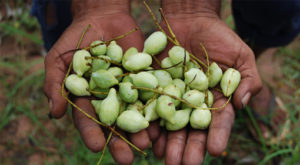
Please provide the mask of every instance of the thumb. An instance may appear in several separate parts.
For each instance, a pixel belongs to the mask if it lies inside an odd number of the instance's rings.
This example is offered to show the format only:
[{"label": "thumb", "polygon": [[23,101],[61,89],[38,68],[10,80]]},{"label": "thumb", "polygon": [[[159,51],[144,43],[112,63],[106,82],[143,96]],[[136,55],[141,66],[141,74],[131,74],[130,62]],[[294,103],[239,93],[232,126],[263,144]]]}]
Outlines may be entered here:
[{"label": "thumb", "polygon": [[241,74],[241,81],[239,86],[234,94],[233,101],[235,108],[240,109],[244,108],[247,104],[251,97],[255,95],[260,91],[262,87],[262,83],[256,67],[254,55],[252,51],[248,47],[242,51],[241,52],[240,58],[237,60],[237,64],[240,64],[240,66],[237,66],[237,68]]}]

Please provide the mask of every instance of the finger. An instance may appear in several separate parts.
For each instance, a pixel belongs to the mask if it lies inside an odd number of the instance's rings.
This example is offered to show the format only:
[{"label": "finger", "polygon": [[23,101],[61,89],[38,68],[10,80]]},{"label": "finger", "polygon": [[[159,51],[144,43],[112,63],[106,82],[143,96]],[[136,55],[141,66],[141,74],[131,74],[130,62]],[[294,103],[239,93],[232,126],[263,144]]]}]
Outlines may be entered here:
[{"label": "finger", "polygon": [[154,141],[159,137],[161,129],[160,131],[160,129],[159,120],[157,120],[153,122],[150,122],[149,127],[148,126],[147,130],[150,140],[153,142]]},{"label": "finger", "polygon": [[[68,54],[62,54],[70,50],[75,49],[77,42],[78,42],[83,29],[74,28],[75,24],[72,27],[68,28],[60,38],[55,44],[51,50],[50,50],[45,59],[45,81],[43,90],[48,98],[49,102],[50,112],[51,116],[55,118],[60,118],[65,114],[67,106],[67,101],[63,98],[61,93],[60,93],[63,81],[67,72],[69,66],[72,60],[74,52],[66,53]],[[81,46],[83,47],[88,45],[91,40],[96,39],[95,34],[93,30],[89,30],[86,34],[86,38],[89,38],[89,40],[83,40]],[[66,92],[63,88],[63,92],[66,93]],[[82,25],[78,26],[82,28]]]},{"label": "finger", "polygon": [[112,155],[115,161],[119,164],[123,165],[132,164],[134,157],[133,153],[129,145],[124,141],[115,135],[113,135],[109,143],[109,148],[110,152]]},{"label": "finger", "polygon": [[[85,144],[88,148],[94,152],[98,152],[102,150],[105,144],[105,138],[103,133],[99,125],[87,117],[85,115],[75,108],[73,108],[73,116],[76,128],[78,129],[81,136]],[[75,104],[90,115],[95,118],[97,118],[94,110],[90,102],[90,100],[80,97],[82,98],[76,98],[74,101]]]},{"label": "finger", "polygon": [[234,94],[233,101],[235,108],[240,109],[244,108],[247,104],[251,97],[255,95],[260,91],[262,87],[262,83],[259,75],[257,69],[255,62],[255,58],[253,53],[250,48],[245,45],[241,50],[240,55],[241,53],[239,60],[237,60],[237,68],[241,74],[241,80],[239,85],[237,89]]},{"label": "finger", "polygon": [[133,144],[139,148],[139,149],[144,150],[150,145],[150,140],[147,132],[144,128],[144,130],[142,130],[136,133],[132,134],[130,134],[130,139]]},{"label": "finger", "polygon": [[206,143],[206,139],[207,135],[206,131],[196,130],[191,130],[188,135],[187,143],[184,150],[183,160],[183,164],[191,165],[195,165],[202,164],[202,163],[204,159]]},{"label": "finger", "polygon": [[165,164],[170,165],[172,165],[181,164],[182,158],[183,153],[186,139],[187,134],[187,130],[185,128],[178,131],[170,132],[168,132],[168,137],[166,149],[166,155]]},{"label": "finger", "polygon": [[[220,155],[225,149],[227,145],[228,140],[232,126],[233,125],[235,116],[233,107],[230,103],[224,108],[219,110],[215,110],[211,111],[212,113],[212,120],[209,129],[207,143],[207,149],[211,155],[216,156]],[[213,107],[219,107],[225,104],[227,100],[224,97],[219,99],[214,103]]]},{"label": "finger", "polygon": [[153,152],[155,156],[159,159],[162,159],[164,157],[166,145],[167,139],[167,135],[165,131],[162,131],[159,136],[157,140],[154,142],[153,147]]}]

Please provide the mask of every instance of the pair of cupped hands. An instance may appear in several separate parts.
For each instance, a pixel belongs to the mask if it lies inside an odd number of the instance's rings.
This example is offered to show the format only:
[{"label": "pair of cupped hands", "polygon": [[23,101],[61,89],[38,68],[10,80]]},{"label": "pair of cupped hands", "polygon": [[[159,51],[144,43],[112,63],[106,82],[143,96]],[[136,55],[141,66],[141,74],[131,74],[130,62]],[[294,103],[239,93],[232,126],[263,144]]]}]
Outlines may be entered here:
[{"label": "pair of cupped hands", "polygon": [[[200,45],[200,42],[204,44],[209,56],[210,62],[215,61],[223,70],[230,67],[237,69],[241,74],[242,79],[238,88],[234,94],[232,100],[225,108],[216,111],[212,111],[212,120],[208,130],[195,130],[191,128],[187,128],[177,131],[167,131],[161,128],[158,121],[150,123],[148,128],[137,133],[133,134],[121,133],[125,136],[135,145],[142,150],[146,149],[152,141],[152,148],[155,156],[159,158],[165,157],[165,164],[202,164],[206,150],[213,156],[218,156],[225,150],[235,118],[234,109],[242,109],[246,105],[250,98],[260,90],[261,86],[261,81],[258,73],[256,67],[254,54],[248,46],[221,20],[216,12],[210,12],[186,13],[182,14],[170,13],[166,12],[166,17],[181,45],[193,54],[203,61],[205,61],[205,57]],[[61,85],[66,74],[74,52],[63,55],[60,55],[75,48],[84,29],[89,23],[91,25],[84,38],[80,47],[87,47],[93,40],[108,40],[125,33],[137,26],[136,22],[130,15],[128,11],[122,12],[114,12],[98,14],[94,12],[83,12],[73,18],[73,22],[65,31],[49,52],[45,60],[46,77],[45,79],[44,90],[49,100],[50,112],[51,116],[55,118],[60,118],[65,114],[67,107],[67,102],[58,91],[61,91]],[[105,144],[108,130],[104,129],[77,110],[73,108],[72,113],[76,127],[79,131],[82,138],[86,146],[91,150],[95,152],[101,151]],[[133,152],[129,145],[114,134],[108,145],[108,147],[113,157],[118,164],[132,164],[134,157]],[[145,38],[142,32],[139,30],[117,41],[124,51],[131,47],[135,47],[142,52]],[[77,97],[72,100],[80,107],[92,116],[98,118],[88,97]],[[214,90],[214,102],[213,107],[220,107],[227,101],[226,97]],[[169,43],[166,50],[156,57],[161,60],[167,56],[167,51],[173,45]],[[165,24],[161,23],[164,30],[168,31]]]}]

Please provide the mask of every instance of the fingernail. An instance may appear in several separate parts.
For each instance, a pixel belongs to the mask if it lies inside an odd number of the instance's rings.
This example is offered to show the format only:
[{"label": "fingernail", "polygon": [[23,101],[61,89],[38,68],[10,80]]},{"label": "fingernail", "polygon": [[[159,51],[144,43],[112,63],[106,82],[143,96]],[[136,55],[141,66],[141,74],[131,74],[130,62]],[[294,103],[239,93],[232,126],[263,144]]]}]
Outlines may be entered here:
[{"label": "fingernail", "polygon": [[245,96],[244,96],[241,101],[242,103],[242,107],[243,105],[242,109],[243,107],[244,109],[247,104],[251,96],[251,93],[249,92],[247,92]]},{"label": "fingernail", "polygon": [[53,106],[53,103],[51,99],[50,98],[48,102],[50,110],[52,110]]}]

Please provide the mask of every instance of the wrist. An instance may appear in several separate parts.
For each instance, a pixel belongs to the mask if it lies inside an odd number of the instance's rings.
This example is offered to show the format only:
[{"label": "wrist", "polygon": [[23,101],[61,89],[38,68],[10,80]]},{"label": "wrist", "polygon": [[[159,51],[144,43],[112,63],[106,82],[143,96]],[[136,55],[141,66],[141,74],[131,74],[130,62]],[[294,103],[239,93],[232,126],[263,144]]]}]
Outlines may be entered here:
[{"label": "wrist", "polygon": [[166,16],[168,17],[177,18],[184,18],[205,17],[219,17],[220,10],[221,4],[221,0],[175,0],[177,1],[171,0],[162,0],[162,7]]},{"label": "wrist", "polygon": [[121,13],[126,14],[130,14],[130,0],[72,0],[72,12],[73,18],[83,17],[87,15],[101,16],[104,15],[120,14]]}]

